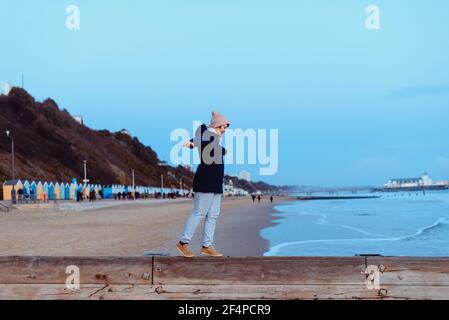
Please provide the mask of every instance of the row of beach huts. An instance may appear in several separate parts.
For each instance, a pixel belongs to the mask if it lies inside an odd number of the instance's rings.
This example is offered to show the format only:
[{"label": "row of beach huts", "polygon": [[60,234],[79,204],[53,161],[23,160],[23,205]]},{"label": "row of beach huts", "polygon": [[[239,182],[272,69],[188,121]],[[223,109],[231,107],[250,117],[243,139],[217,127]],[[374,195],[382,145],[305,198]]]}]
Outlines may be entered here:
[{"label": "row of beach huts", "polygon": [[75,180],[69,183],[48,182],[36,181],[7,180],[3,184],[3,201],[12,201],[13,188],[15,191],[16,199],[29,199],[38,201],[53,200],[76,200],[80,196],[87,198],[94,192],[96,198],[110,199],[115,197],[118,193],[139,193],[141,197],[153,196],[159,193],[166,194],[173,193],[184,194],[188,194],[191,190],[185,190],[168,188],[137,186],[133,187],[124,185],[111,185],[107,186],[98,184],[78,183]]}]

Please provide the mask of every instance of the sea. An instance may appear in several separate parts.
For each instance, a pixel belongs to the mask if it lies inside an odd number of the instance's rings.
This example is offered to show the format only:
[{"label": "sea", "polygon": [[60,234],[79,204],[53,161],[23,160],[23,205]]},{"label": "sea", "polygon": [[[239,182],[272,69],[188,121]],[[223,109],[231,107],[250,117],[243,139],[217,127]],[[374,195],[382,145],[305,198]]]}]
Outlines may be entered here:
[{"label": "sea", "polygon": [[[328,200],[298,201],[280,204],[274,207],[278,212],[274,214],[276,225],[261,230],[261,235],[269,241],[269,250],[263,255],[268,256],[350,256],[370,254],[377,254],[387,256],[407,256],[436,257],[449,256],[449,191],[444,191],[372,193],[366,195],[377,195],[381,198],[368,199]],[[339,193],[338,196],[362,196],[365,194],[349,194]]]}]

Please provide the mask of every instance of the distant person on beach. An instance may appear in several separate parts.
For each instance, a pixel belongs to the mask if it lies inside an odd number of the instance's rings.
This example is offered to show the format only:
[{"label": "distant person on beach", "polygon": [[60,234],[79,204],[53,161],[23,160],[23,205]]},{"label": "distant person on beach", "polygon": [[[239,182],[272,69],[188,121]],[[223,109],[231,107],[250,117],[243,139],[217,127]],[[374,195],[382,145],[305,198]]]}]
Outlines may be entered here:
[{"label": "distant person on beach", "polygon": [[272,204],[274,199],[273,196],[270,196],[270,201]]},{"label": "distant person on beach", "polygon": [[24,192],[22,188],[21,187],[18,191],[18,197],[19,203],[23,202],[23,198]]},{"label": "distant person on beach", "polygon": [[254,204],[255,202],[256,197],[253,193],[252,195],[252,200]]},{"label": "distant person on beach", "polygon": [[257,197],[259,204],[261,200],[261,196],[259,194]]},{"label": "distant person on beach", "polygon": [[176,246],[184,257],[192,257],[194,256],[189,247],[190,242],[200,221],[205,219],[201,253],[213,257],[220,257],[224,256],[213,247],[213,240],[217,219],[220,213],[221,201],[223,192],[224,162],[223,158],[227,151],[220,144],[221,137],[226,131],[230,124],[227,118],[217,112],[212,112],[212,118],[209,125],[202,124],[196,131],[194,138],[185,144],[186,147],[193,148],[197,147],[201,161],[198,167],[193,181],[194,203],[194,208],[192,214],[186,223],[182,234],[180,240]]}]

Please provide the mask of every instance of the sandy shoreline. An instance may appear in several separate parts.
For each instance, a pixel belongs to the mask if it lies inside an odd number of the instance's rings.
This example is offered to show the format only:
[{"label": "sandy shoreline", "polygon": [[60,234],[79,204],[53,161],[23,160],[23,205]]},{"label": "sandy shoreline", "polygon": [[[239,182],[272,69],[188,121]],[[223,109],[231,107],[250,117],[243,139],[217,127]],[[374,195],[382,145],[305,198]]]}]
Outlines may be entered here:
[{"label": "sandy shoreline", "polygon": [[[135,202],[114,202],[110,204],[100,201],[93,205],[98,208],[91,210],[91,204],[66,203],[57,205],[51,204],[38,208],[32,206],[24,207],[9,213],[0,213],[0,255],[73,256],[141,256],[145,253],[166,254],[173,256],[180,255],[175,247],[185,222],[191,212],[193,204],[191,199],[181,199],[177,200],[147,200]],[[269,242],[260,236],[261,229],[274,225],[272,213],[276,204],[291,200],[287,198],[276,198],[272,205],[267,198],[260,203],[253,204],[251,198],[224,198],[222,205],[222,211],[219,218],[215,235],[215,246],[227,256],[262,256],[268,249]],[[200,224],[191,245],[194,253],[198,253],[201,247],[202,224]]]}]

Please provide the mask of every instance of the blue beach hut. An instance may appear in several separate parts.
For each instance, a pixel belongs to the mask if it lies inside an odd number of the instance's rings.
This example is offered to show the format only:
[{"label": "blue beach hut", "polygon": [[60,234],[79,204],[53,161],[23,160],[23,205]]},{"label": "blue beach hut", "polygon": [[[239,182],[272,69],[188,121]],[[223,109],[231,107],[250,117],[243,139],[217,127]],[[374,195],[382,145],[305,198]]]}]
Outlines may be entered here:
[{"label": "blue beach hut", "polygon": [[49,186],[48,182],[44,182],[43,187],[43,191],[46,195],[48,199],[49,191]]},{"label": "blue beach hut", "polygon": [[58,198],[60,200],[64,200],[65,198],[65,189],[64,182],[63,184],[62,182],[58,184],[59,189],[59,193]]},{"label": "blue beach hut", "polygon": [[71,198],[71,193],[70,186],[67,182],[64,187],[65,193],[65,195],[64,199],[66,200],[70,200]]},{"label": "blue beach hut", "polygon": [[24,193],[29,194],[30,192],[30,184],[28,180],[27,180],[23,183],[23,187]]},{"label": "blue beach hut", "polygon": [[48,186],[48,199],[51,200],[55,200],[55,186],[52,181]]},{"label": "blue beach hut", "polygon": [[31,196],[31,200],[35,201],[37,198],[37,186],[35,181],[32,181],[31,185],[30,186],[30,194],[32,194]]}]

